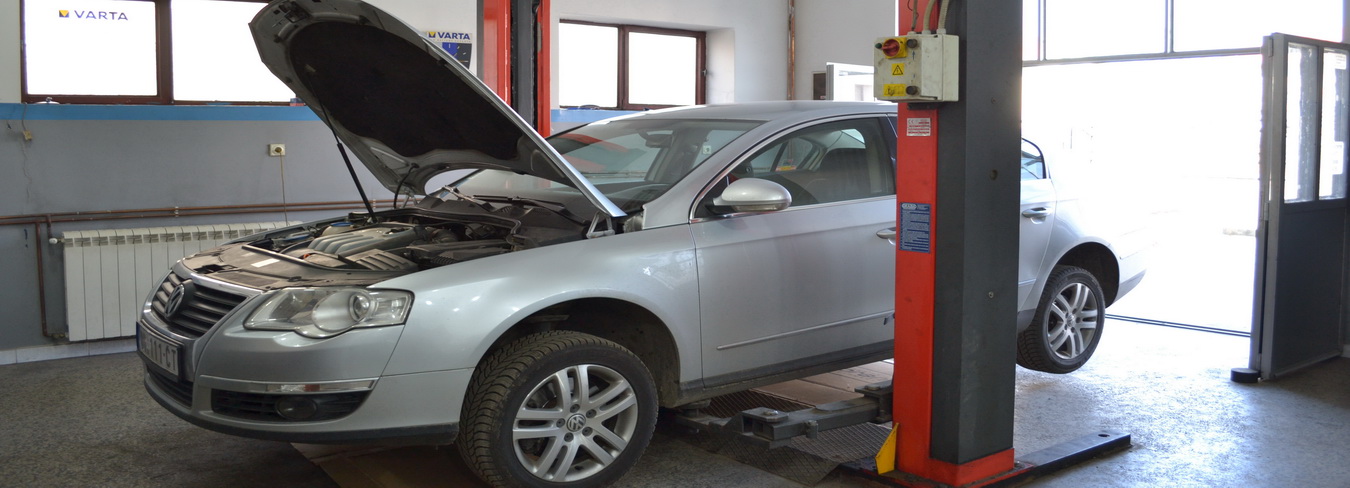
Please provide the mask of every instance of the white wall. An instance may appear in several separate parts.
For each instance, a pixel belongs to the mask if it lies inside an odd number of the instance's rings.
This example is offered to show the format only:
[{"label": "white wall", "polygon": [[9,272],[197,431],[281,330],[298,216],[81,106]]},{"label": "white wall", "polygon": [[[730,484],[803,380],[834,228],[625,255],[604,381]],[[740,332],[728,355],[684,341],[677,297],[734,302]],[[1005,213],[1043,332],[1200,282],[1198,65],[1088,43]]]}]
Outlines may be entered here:
[{"label": "white wall", "polygon": [[[707,31],[707,54],[708,58],[707,101],[713,103],[784,99],[787,94],[787,0],[742,0],[734,1],[712,0],[653,1],[608,0],[554,0],[553,5],[554,19],[577,20]],[[555,56],[553,77],[557,77]],[[558,100],[555,85],[554,100]]]},{"label": "white wall", "polygon": [[20,65],[20,0],[0,0],[0,32],[4,33],[0,38],[0,103],[14,103],[19,101],[21,92],[19,69]]},{"label": "white wall", "polygon": [[808,100],[812,98],[812,73],[825,71],[827,61],[869,66],[873,64],[873,46],[876,38],[896,34],[898,19],[897,0],[796,0],[796,56],[794,98]]}]

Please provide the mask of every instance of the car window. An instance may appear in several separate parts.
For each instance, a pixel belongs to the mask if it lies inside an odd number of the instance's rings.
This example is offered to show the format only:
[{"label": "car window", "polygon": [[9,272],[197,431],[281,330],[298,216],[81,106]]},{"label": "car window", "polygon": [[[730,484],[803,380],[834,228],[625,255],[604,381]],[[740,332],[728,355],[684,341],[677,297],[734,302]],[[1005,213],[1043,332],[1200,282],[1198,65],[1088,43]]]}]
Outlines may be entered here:
[{"label": "car window", "polygon": [[[732,141],[761,123],[757,121],[686,119],[666,119],[644,117],[593,123],[550,137],[547,141],[604,195],[625,211],[631,211],[656,198]],[[569,186],[528,175],[495,170],[482,170],[452,184],[465,194],[491,196],[518,196],[562,203],[582,202],[579,192]]]},{"label": "car window", "polygon": [[756,174],[766,174],[776,172],[784,172],[796,170],[801,162],[807,161],[819,153],[819,148],[807,140],[794,138],[782,141],[769,148],[762,151],[749,161],[749,168]]},{"label": "car window", "polygon": [[[741,166],[749,165],[752,169],[749,176],[770,180],[782,185],[792,193],[794,206],[894,195],[894,167],[889,140],[883,137],[878,119],[866,118],[827,123],[794,132],[755,154]],[[755,162],[769,154],[775,155],[774,164],[769,171],[753,171]]]},{"label": "car window", "polygon": [[1046,176],[1044,158],[1039,148],[1033,143],[1026,140],[1022,140],[1021,173],[1021,180],[1031,180],[1044,179]]},{"label": "car window", "polygon": [[[883,136],[882,121],[874,117],[826,123],[795,131],[772,142],[741,162],[711,190],[705,199],[710,202],[727,184],[740,178],[759,178],[781,184],[793,195],[792,207],[893,195],[895,191],[894,161],[891,149],[895,141]],[[707,201],[699,207],[705,210]]]}]

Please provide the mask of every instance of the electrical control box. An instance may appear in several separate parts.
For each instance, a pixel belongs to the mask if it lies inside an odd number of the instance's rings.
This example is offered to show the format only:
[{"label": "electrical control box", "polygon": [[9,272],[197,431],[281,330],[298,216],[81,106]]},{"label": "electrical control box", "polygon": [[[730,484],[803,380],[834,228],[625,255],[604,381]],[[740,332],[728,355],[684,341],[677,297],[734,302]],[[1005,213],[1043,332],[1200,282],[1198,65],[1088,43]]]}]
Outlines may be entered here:
[{"label": "electrical control box", "polygon": [[958,57],[959,39],[956,35],[911,33],[901,36],[879,38],[874,46],[874,95],[876,99],[903,102],[942,102],[958,100]]}]

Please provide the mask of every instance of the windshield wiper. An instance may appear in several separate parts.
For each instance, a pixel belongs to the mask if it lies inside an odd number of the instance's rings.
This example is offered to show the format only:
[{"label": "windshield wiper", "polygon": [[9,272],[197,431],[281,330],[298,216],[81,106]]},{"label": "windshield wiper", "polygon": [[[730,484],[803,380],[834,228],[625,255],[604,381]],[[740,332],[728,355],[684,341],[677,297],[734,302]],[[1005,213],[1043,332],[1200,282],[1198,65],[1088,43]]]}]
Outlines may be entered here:
[{"label": "windshield wiper", "polygon": [[481,196],[477,198],[487,201],[494,201],[517,204],[526,204],[551,211],[578,224],[586,222],[568,210],[566,206],[558,202],[521,197],[511,196]]},{"label": "windshield wiper", "polygon": [[463,192],[457,187],[447,186],[446,189],[458,199],[462,201],[468,202],[477,206],[485,211],[491,212],[493,210],[490,204],[472,195]]}]

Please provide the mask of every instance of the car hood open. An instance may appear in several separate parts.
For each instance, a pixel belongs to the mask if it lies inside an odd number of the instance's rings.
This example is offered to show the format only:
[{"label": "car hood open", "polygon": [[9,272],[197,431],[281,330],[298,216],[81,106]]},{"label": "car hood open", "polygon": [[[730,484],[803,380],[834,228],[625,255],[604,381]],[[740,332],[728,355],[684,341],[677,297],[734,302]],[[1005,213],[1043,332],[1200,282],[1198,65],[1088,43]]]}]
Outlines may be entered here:
[{"label": "car hood open", "polygon": [[449,170],[490,168],[531,175],[578,189],[596,209],[614,218],[625,214],[592,185],[518,115],[461,64],[408,25],[380,9],[358,0],[275,0],[262,10],[249,24],[263,63],[320,117],[389,191],[412,188],[420,195],[431,177]]}]

